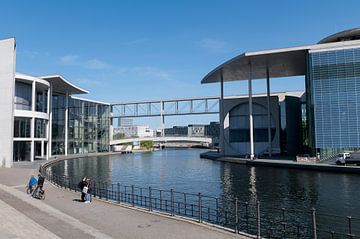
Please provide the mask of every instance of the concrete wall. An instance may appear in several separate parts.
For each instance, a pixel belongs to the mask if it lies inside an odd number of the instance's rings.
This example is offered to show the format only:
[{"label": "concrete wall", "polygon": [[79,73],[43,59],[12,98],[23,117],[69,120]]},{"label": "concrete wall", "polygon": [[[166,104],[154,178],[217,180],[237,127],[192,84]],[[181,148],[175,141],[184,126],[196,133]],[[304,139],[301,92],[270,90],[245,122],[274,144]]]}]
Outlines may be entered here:
[{"label": "concrete wall", "polygon": [[11,39],[0,40],[0,94],[1,98],[0,103],[0,164],[1,167],[11,167],[13,160],[13,134],[14,112],[14,99],[15,77],[15,64],[16,60],[15,39],[11,37]]}]

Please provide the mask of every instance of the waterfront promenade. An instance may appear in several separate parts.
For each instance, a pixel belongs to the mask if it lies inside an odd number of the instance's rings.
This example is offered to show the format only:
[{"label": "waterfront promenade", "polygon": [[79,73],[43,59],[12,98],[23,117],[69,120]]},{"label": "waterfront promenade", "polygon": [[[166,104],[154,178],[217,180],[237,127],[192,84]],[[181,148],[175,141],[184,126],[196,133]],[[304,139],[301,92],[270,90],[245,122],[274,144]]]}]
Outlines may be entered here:
[{"label": "waterfront promenade", "polygon": [[79,197],[79,193],[74,192],[59,188],[47,182],[45,185],[46,193],[46,199],[42,201],[34,199],[25,193],[25,185],[31,174],[36,174],[37,170],[28,165],[24,165],[22,168],[0,169],[0,220],[0,238],[105,238],[175,238],[214,238],[218,239],[237,238],[248,238],[225,231],[206,225],[147,212],[141,210],[131,209],[94,199],[92,203],[86,204],[76,201]]}]

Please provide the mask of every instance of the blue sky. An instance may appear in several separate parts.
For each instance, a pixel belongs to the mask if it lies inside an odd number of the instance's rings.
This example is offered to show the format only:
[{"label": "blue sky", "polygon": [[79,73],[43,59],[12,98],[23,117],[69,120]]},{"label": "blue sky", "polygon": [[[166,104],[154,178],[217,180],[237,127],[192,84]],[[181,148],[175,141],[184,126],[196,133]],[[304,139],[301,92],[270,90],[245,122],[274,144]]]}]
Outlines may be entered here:
[{"label": "blue sky", "polygon": [[[17,71],[33,75],[61,74],[67,79],[81,87],[89,90],[90,94],[83,97],[108,102],[201,96],[219,95],[219,84],[200,85],[200,79],[215,67],[227,60],[245,51],[287,47],[315,43],[326,36],[339,31],[360,26],[360,1],[250,1],[230,0],[214,1],[210,0],[148,1],[72,1],[68,0],[60,1],[15,1],[2,0],[0,11],[0,39],[15,36],[17,40]],[[272,81],[271,91],[301,90],[305,87],[302,78],[284,80],[279,78]],[[207,117],[202,116],[183,119],[173,118],[166,121],[166,125],[177,124],[198,123],[216,119],[215,115]],[[246,93],[246,83],[230,83],[225,85],[226,94]],[[264,91],[265,81],[257,81],[254,85],[254,91],[259,92]],[[159,119],[145,119],[149,124],[155,127]]]}]

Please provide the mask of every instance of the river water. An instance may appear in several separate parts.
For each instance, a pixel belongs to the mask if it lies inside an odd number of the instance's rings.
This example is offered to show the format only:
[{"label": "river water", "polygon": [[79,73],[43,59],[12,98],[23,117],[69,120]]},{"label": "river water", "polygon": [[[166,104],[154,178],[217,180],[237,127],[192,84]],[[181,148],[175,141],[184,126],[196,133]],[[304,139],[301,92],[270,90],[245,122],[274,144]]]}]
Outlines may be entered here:
[{"label": "river water", "polygon": [[[84,176],[90,176],[92,180],[112,184],[118,183],[163,189],[173,189],[180,192],[199,193],[220,198],[223,202],[232,201],[236,198],[244,202],[254,202],[259,201],[263,207],[271,208],[275,210],[285,208],[286,212],[293,210],[299,212],[310,212],[310,208],[315,208],[318,215],[325,215],[321,218],[317,216],[321,221],[323,228],[347,227],[348,223],[346,216],[350,215],[356,218],[360,218],[360,176],[353,174],[343,174],[268,167],[257,167],[221,162],[200,158],[199,154],[204,151],[200,149],[186,149],[182,150],[168,149],[147,153],[139,153],[103,156],[63,161],[51,167],[52,174],[67,176],[77,180]],[[308,213],[303,218],[291,213],[287,213],[287,220],[300,220],[309,221]],[[360,221],[352,220],[352,230],[360,231]],[[335,220],[333,215],[341,216]]]}]

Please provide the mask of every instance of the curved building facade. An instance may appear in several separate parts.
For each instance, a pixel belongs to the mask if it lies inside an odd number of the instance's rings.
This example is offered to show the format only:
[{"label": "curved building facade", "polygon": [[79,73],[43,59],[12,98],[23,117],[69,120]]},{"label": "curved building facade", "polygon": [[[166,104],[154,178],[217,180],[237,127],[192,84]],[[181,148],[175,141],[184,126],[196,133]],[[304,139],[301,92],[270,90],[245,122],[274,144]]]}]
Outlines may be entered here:
[{"label": "curved building facade", "polygon": [[[203,78],[202,83],[210,83],[219,82],[221,86],[221,97],[224,101],[223,91],[224,82],[230,81],[247,80],[249,85],[248,102],[248,112],[247,123],[240,119],[230,123],[229,129],[240,123],[243,127],[249,126],[247,141],[249,154],[252,159],[255,154],[263,149],[264,145],[260,146],[257,142],[257,135],[256,105],[253,98],[252,89],[252,81],[258,79],[266,79],[267,118],[262,119],[270,133],[274,129],[272,116],[276,112],[271,108],[270,85],[272,78],[277,78],[295,76],[305,76],[306,100],[304,107],[297,108],[299,112],[295,112],[290,108],[291,114],[300,114],[302,121],[297,124],[289,122],[284,130],[289,131],[301,131],[303,144],[307,144],[299,153],[306,151],[321,160],[333,157],[343,151],[360,151],[360,39],[360,27],[336,33],[324,38],[318,44],[286,48],[247,52],[233,58],[214,69]],[[221,146],[223,154],[227,154],[226,121],[226,112],[223,105],[220,116],[221,128]],[[273,137],[264,131],[263,135],[268,137],[266,149],[270,152],[273,148]],[[296,149],[291,143],[287,141],[288,147]]]},{"label": "curved building facade", "polygon": [[11,167],[14,161],[31,161],[48,158],[55,155],[82,154],[109,151],[110,114],[111,108],[109,104],[75,97],[74,95],[89,93],[87,91],[73,84],[60,75],[40,76],[36,77],[19,73],[16,73],[16,49],[15,38],[10,39],[0,40],[0,91],[2,98],[0,102],[0,151],[0,167]]}]

